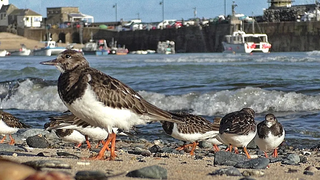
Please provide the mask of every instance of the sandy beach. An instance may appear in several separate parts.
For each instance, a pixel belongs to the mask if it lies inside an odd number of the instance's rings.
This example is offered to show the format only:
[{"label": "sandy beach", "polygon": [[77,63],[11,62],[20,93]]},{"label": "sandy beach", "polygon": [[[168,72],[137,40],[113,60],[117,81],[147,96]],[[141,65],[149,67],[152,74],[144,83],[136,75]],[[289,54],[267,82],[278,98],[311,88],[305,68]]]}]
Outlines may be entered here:
[{"label": "sandy beach", "polygon": [[[43,43],[39,41],[28,39],[22,36],[17,35],[10,33],[5,32],[1,32],[0,35],[0,43],[1,41],[0,48],[1,50],[5,50],[10,51],[19,50],[20,48],[20,44],[24,44],[27,48],[32,49],[37,46],[39,48],[44,47],[44,43]],[[69,44],[63,43],[57,43],[58,46],[66,47]],[[80,44],[75,44],[74,47],[76,48],[80,48],[83,46]]]},{"label": "sandy beach", "polygon": [[[95,149],[94,151],[90,151],[83,146],[80,150],[72,147],[66,147],[55,149],[43,148],[30,148],[26,146],[27,152],[19,152],[1,151],[0,153],[2,158],[8,159],[17,162],[22,163],[30,161],[43,160],[58,160],[71,166],[71,169],[61,169],[45,168],[41,171],[61,171],[69,173],[73,176],[79,171],[100,171],[104,173],[108,176],[115,176],[109,178],[114,180],[127,179],[134,179],[131,177],[126,177],[126,174],[131,171],[145,167],[155,165],[161,166],[167,170],[168,179],[182,179],[186,180],[201,179],[214,179],[218,180],[229,179],[240,179],[246,177],[244,176],[209,175],[215,171],[224,168],[228,166],[214,165],[214,157],[207,156],[203,155],[203,152],[212,151],[211,149],[198,148],[196,154],[202,157],[190,156],[189,153],[180,154],[170,153],[162,153],[161,157],[154,157],[154,153],[149,156],[145,156],[129,153],[126,147],[137,146],[147,148],[153,145],[152,143],[129,144],[121,141],[117,143],[117,158],[115,161],[99,160],[91,160],[87,158],[96,155],[99,149]],[[307,155],[302,155],[300,150],[287,150],[287,154],[294,153],[307,158],[307,162],[296,165],[285,165],[280,162],[269,163],[269,168],[256,170],[250,169],[244,169],[238,168],[241,173],[255,171],[259,172],[261,174],[250,176],[251,178],[264,180],[275,179],[291,180],[302,179],[319,179],[320,175],[320,171],[316,169],[320,167],[320,154],[316,151],[305,151]],[[73,157],[63,156],[58,156],[56,152],[65,152],[79,157],[79,159]],[[305,175],[304,172],[307,167],[313,167],[312,171],[314,175]],[[250,154],[255,155],[255,150],[251,149]],[[106,156],[110,155],[107,151]],[[141,178],[133,178],[137,180]]]}]

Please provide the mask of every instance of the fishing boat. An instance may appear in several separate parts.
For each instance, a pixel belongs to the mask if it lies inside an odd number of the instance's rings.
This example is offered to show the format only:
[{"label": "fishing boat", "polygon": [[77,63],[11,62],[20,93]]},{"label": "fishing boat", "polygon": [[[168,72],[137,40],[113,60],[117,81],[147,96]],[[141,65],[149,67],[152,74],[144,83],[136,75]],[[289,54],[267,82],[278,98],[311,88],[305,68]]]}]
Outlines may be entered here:
[{"label": "fishing boat", "polygon": [[61,47],[57,46],[56,42],[54,41],[45,41],[45,47],[38,49],[35,48],[33,51],[33,55],[36,56],[46,56],[57,55],[64,51],[65,50],[67,49],[65,47]]},{"label": "fishing boat", "polygon": [[84,47],[82,49],[82,53],[83,51],[84,55],[98,55],[96,56],[108,55],[109,53],[109,49],[107,45],[106,40],[102,39],[99,40],[95,42],[94,40],[90,39],[90,41],[86,43]]},{"label": "fishing boat", "polygon": [[268,53],[271,47],[271,45],[268,41],[268,36],[265,34],[256,34],[254,28],[255,20],[251,18],[252,28],[252,33],[249,34],[242,30],[242,20],[236,17],[235,10],[234,10],[237,5],[234,2],[232,5],[232,11],[231,24],[233,27],[234,31],[230,35],[226,35],[222,44],[224,48],[224,53],[246,53],[259,52]]},{"label": "fishing boat", "polygon": [[21,48],[17,51],[10,52],[10,56],[29,56],[31,53],[31,49],[29,49],[23,44],[21,44]]},{"label": "fishing boat", "polygon": [[259,52],[268,53],[271,47],[271,45],[268,41],[268,36],[265,34],[246,34],[243,30],[239,30],[232,33],[234,34],[231,35],[227,35],[226,34],[225,39],[222,43],[224,48],[224,53],[246,53]]},{"label": "fishing boat", "polygon": [[112,38],[111,44],[110,53],[108,54],[115,55],[127,55],[129,51],[128,50],[125,46],[122,46],[122,47],[116,43],[118,42],[113,39],[115,38]]},{"label": "fishing boat", "polygon": [[4,57],[8,55],[10,53],[6,50],[0,50],[0,57]]}]

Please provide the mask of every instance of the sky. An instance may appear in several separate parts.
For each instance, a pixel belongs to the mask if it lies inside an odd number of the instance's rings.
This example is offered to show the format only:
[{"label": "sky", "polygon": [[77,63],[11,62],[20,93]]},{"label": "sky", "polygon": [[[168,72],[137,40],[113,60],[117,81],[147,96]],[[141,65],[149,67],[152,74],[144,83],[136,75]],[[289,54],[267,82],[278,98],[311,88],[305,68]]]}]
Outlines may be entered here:
[{"label": "sky", "polygon": [[[46,7],[78,7],[81,13],[93,16],[95,22],[109,22],[122,19],[126,21],[139,18],[144,22],[161,22],[163,17],[161,1],[164,1],[164,19],[177,19],[177,20],[194,18],[194,11],[196,8],[196,17],[203,18],[213,18],[219,15],[224,15],[226,6],[226,14],[231,14],[231,7],[233,0],[9,0],[9,3],[12,4],[21,9],[30,9],[40,14],[44,17],[46,17]],[[239,13],[247,15],[263,15],[263,10],[268,8],[269,6],[268,0],[234,0],[237,5],[236,9],[236,13]],[[293,5],[310,4],[314,3],[316,0],[294,0]],[[117,8],[112,7],[117,3]]]}]

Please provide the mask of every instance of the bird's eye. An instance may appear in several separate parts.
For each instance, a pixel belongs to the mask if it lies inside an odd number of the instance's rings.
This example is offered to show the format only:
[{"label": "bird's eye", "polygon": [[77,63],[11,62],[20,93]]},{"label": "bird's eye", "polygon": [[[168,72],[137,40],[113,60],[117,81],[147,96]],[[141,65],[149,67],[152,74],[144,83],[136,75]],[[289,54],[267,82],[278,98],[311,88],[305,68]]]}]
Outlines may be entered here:
[{"label": "bird's eye", "polygon": [[66,58],[71,58],[71,55],[66,55]]}]

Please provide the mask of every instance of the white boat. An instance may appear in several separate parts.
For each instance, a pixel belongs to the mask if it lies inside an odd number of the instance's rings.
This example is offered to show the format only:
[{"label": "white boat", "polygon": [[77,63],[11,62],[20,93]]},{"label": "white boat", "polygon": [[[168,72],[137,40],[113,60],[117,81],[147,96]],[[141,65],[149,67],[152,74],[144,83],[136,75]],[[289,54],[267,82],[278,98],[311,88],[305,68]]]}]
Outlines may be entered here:
[{"label": "white boat", "polygon": [[36,56],[46,56],[57,55],[67,49],[64,47],[59,47],[57,46],[55,41],[46,41],[45,43],[45,47],[38,49],[34,49],[33,51],[33,55]]},{"label": "white boat", "polygon": [[168,40],[163,42],[159,41],[157,47],[157,53],[162,54],[175,54],[175,42],[173,41],[168,41]]},{"label": "white boat", "polygon": [[0,57],[4,57],[8,55],[8,51],[6,50],[0,50]]},{"label": "white boat", "polygon": [[225,39],[222,43],[224,48],[224,53],[246,53],[259,52],[268,53],[272,45],[268,42],[268,38],[266,34],[247,34],[243,31],[239,30],[232,33],[234,34],[231,35],[227,35],[226,34]]},{"label": "white boat", "polygon": [[29,56],[31,54],[31,50],[26,48],[27,47],[23,44],[21,44],[21,48],[17,51],[10,52],[10,56]]},{"label": "white boat", "polygon": [[251,19],[252,23],[252,32],[254,33],[249,34],[245,33],[242,29],[242,20],[238,19],[236,15],[234,10],[237,5],[233,2],[232,7],[231,25],[233,25],[234,29],[233,33],[230,35],[226,35],[224,41],[222,42],[224,49],[223,53],[246,53],[259,52],[268,53],[271,47],[271,45],[268,41],[268,36],[265,34],[256,34],[254,30],[254,26],[255,22],[254,19]]}]

